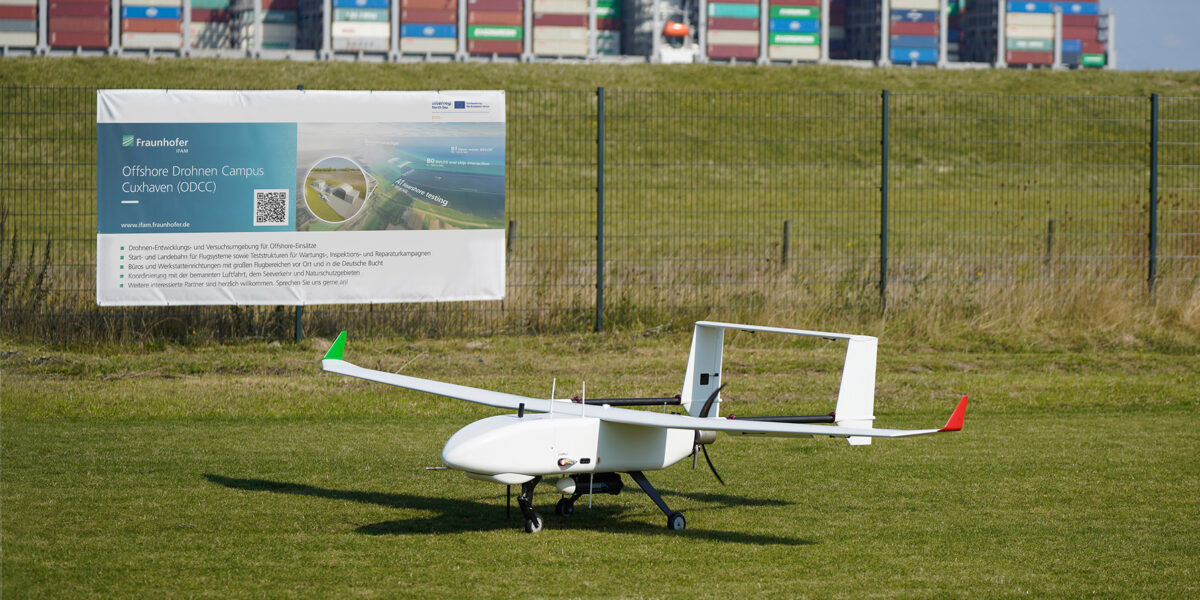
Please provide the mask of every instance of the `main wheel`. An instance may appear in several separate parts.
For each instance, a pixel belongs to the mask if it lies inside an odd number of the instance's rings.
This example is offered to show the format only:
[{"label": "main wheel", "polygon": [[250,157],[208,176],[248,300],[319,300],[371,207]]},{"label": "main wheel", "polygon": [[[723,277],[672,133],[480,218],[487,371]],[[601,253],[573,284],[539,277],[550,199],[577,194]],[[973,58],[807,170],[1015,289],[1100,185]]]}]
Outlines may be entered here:
[{"label": "main wheel", "polygon": [[564,517],[568,517],[572,515],[574,510],[574,503],[567,498],[563,498],[558,501],[555,508],[556,515]]},{"label": "main wheel", "polygon": [[668,515],[667,524],[668,529],[679,531],[685,529],[686,525],[686,521],[683,514],[679,512],[674,512]]},{"label": "main wheel", "polygon": [[543,527],[544,522],[542,517],[539,513],[534,513],[534,518],[525,520],[525,531],[528,533],[538,533]]}]

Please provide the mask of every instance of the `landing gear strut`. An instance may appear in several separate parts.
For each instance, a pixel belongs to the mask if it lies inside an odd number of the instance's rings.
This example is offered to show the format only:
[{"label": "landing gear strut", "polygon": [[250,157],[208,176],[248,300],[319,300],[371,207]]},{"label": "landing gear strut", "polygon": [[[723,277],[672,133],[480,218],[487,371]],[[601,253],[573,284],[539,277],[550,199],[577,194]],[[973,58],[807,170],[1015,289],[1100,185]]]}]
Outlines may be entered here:
[{"label": "landing gear strut", "polygon": [[576,492],[568,498],[563,498],[558,501],[555,508],[555,512],[557,516],[567,517],[573,514],[574,510],[574,504],[583,494]]},{"label": "landing gear strut", "polygon": [[641,471],[631,471],[627,472],[641,488],[655,503],[667,517],[667,528],[673,530],[683,530],[686,526],[686,521],[683,514],[679,512],[672,511],[662,498],[649,482]]},{"label": "landing gear strut", "polygon": [[535,533],[541,530],[544,523],[543,518],[540,514],[533,510],[532,504],[533,492],[535,487],[540,481],[542,477],[538,476],[529,481],[522,484],[520,493],[517,498],[518,505],[525,519],[525,531],[528,533]]}]

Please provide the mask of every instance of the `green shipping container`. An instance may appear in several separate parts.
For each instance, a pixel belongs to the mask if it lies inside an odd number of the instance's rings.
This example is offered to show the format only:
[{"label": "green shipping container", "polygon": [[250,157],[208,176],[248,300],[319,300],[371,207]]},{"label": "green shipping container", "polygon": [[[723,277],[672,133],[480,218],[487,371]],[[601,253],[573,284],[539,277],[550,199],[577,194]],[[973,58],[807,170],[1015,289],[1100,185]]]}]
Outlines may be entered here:
[{"label": "green shipping container", "polygon": [[334,12],[333,21],[368,22],[390,22],[389,9],[345,8],[334,8]]},{"label": "green shipping container", "polygon": [[820,45],[820,35],[816,34],[775,33],[770,33],[769,44],[782,45]]},{"label": "green shipping container", "polygon": [[1106,54],[1083,54],[1081,58],[1081,65],[1088,67],[1104,67],[1106,64]]},{"label": "green shipping container", "polygon": [[228,8],[230,4],[230,0],[193,0],[190,6],[194,9],[224,9]]},{"label": "green shipping container", "polygon": [[1053,51],[1053,40],[1045,39],[1019,38],[1007,38],[1006,45],[1008,50],[1031,51]]},{"label": "green shipping container", "polygon": [[489,25],[475,25],[468,27],[467,38],[469,39],[504,40],[523,40],[523,26]]},{"label": "green shipping container", "polygon": [[755,4],[710,3],[708,6],[708,17],[715,17],[754,18],[760,17],[759,5]]},{"label": "green shipping container", "polygon": [[618,18],[620,15],[620,6],[610,6],[606,7],[598,4],[597,9],[597,18]]},{"label": "green shipping container", "polygon": [[296,24],[298,19],[298,13],[295,11],[273,10],[267,10],[262,13],[262,23],[289,24]]},{"label": "green shipping container", "polygon": [[771,5],[769,14],[771,19],[812,19],[819,18],[820,14],[820,8],[807,6],[779,6]]}]

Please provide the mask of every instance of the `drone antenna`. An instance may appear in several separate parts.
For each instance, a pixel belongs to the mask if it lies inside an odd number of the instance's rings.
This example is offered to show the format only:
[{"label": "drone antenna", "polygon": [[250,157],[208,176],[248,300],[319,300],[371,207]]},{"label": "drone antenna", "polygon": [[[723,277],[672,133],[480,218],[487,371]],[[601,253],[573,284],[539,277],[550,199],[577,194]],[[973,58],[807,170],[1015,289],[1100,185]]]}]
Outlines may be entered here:
[{"label": "drone antenna", "polygon": [[549,413],[552,417],[553,413],[556,382],[556,378],[552,378],[552,387],[550,397],[550,404]]},{"label": "drone antenna", "polygon": [[586,381],[583,381],[581,388],[581,417],[585,416],[586,408]]}]

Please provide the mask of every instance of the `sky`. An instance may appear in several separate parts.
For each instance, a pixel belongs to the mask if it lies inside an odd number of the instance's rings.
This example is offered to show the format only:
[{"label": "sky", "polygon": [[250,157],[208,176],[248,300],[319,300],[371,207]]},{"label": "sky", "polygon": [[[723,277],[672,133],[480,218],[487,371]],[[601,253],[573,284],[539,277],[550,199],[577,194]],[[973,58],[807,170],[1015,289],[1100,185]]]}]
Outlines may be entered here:
[{"label": "sky", "polygon": [[1116,34],[1117,68],[1123,70],[1200,70],[1200,0],[1100,0],[1101,10],[1111,10],[1116,16]]}]

